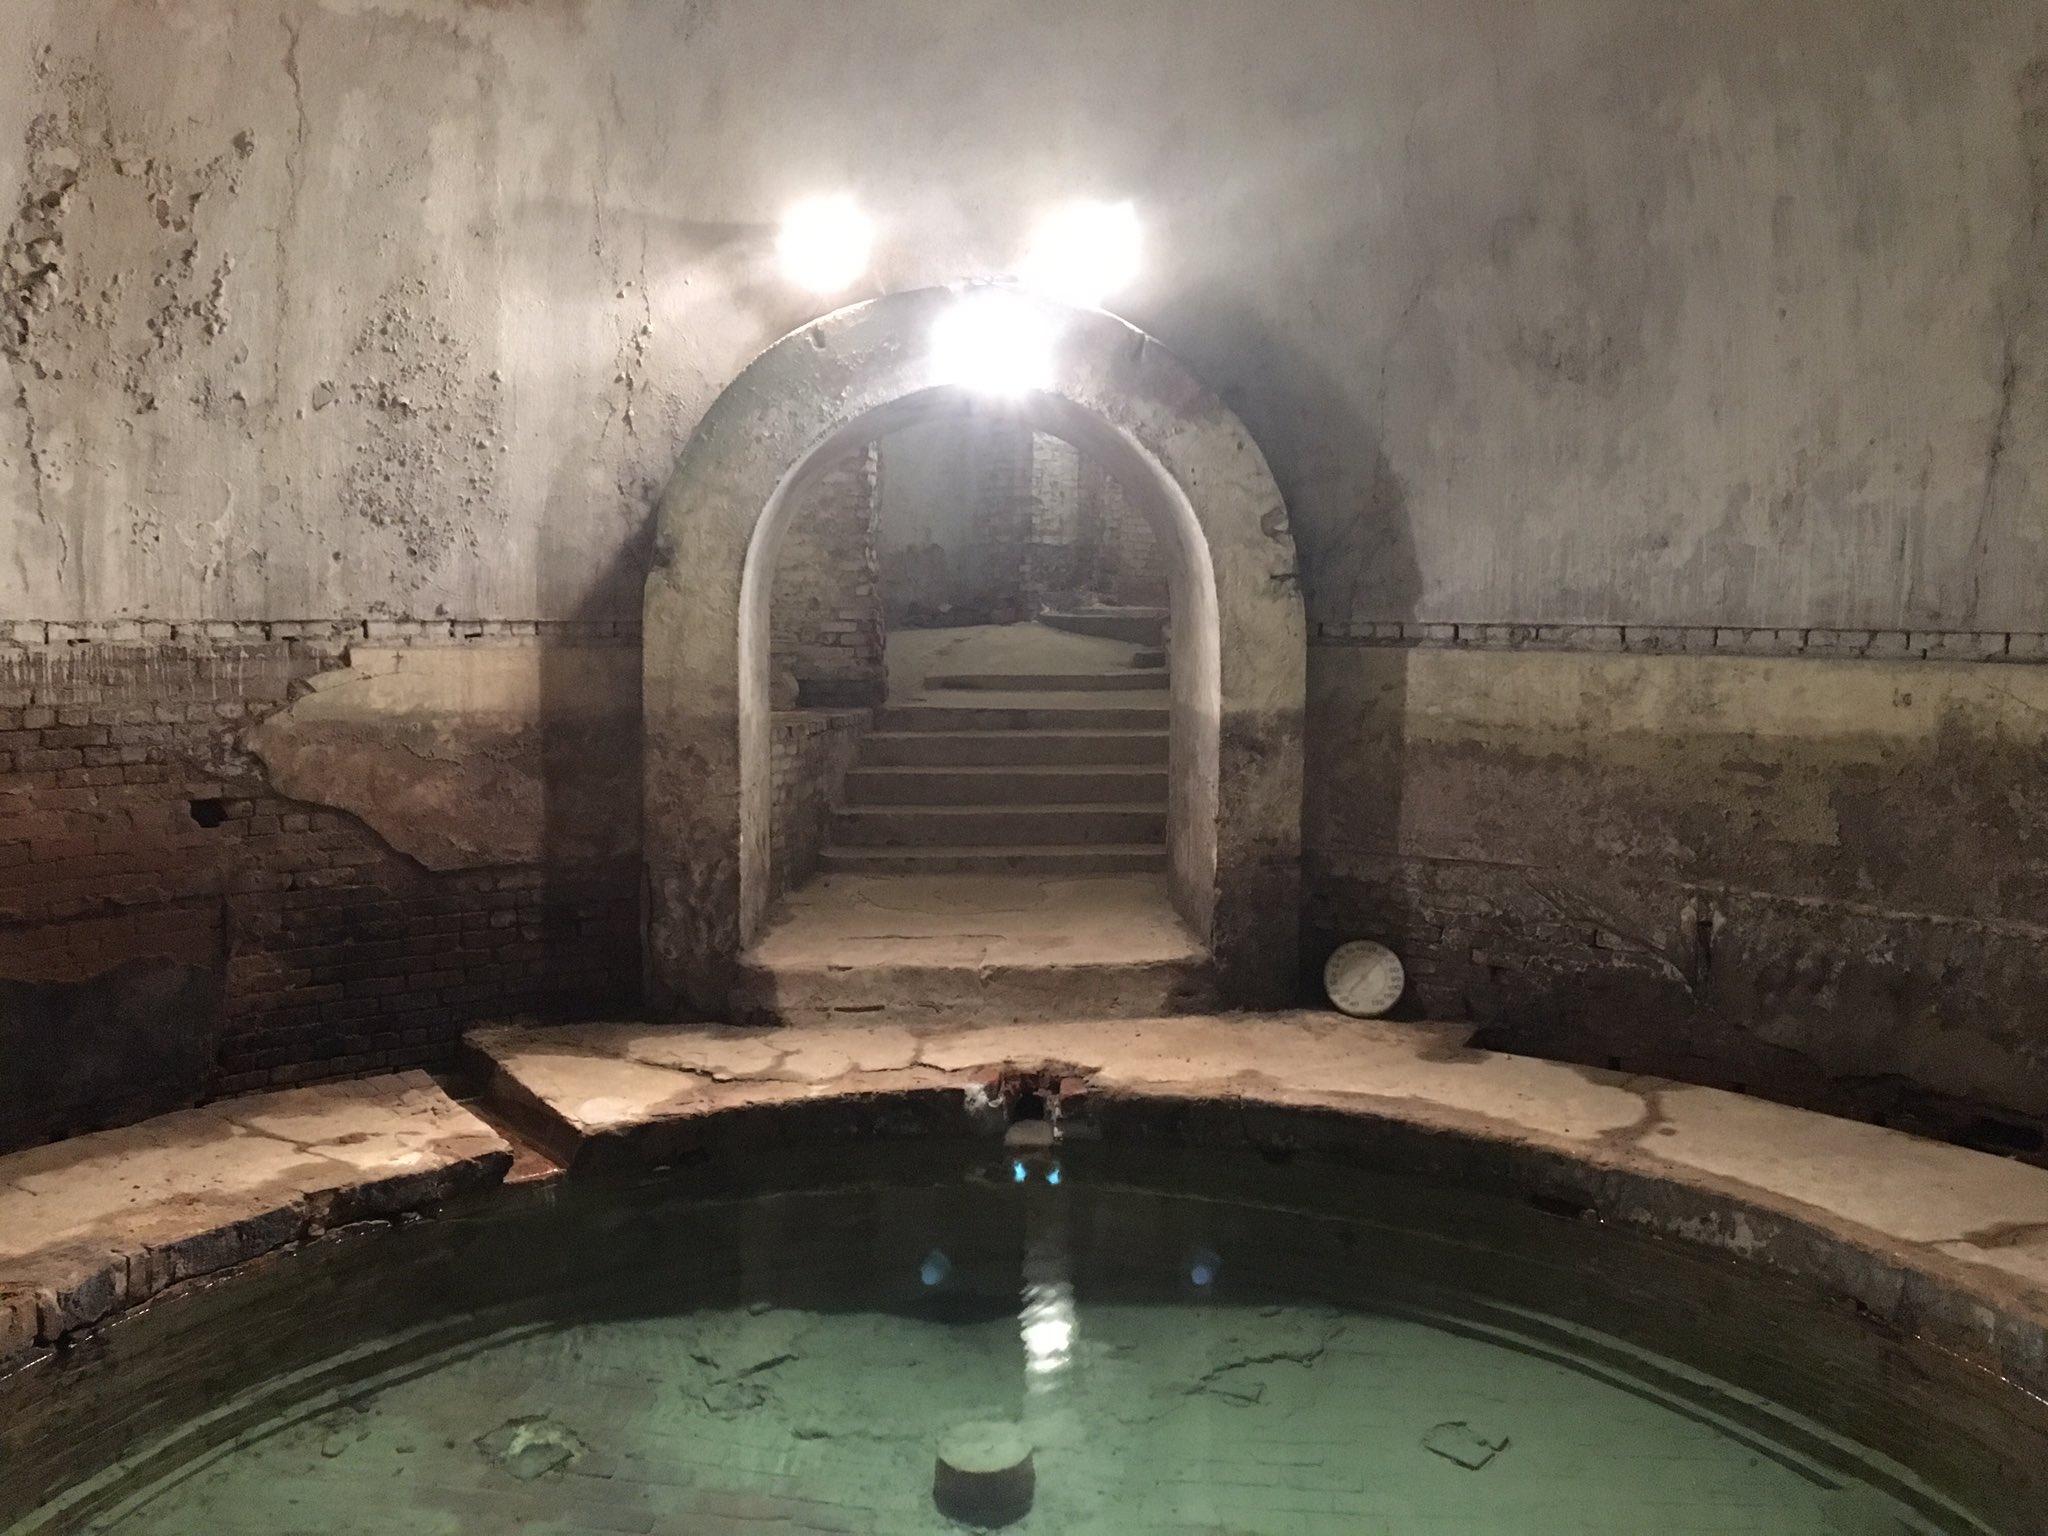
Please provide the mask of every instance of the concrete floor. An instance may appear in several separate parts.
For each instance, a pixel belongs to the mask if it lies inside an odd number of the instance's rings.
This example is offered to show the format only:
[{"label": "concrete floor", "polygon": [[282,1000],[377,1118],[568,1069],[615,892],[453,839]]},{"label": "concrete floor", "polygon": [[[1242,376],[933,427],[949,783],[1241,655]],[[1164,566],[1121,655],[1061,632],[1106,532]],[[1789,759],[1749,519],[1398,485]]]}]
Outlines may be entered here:
[{"label": "concrete floor", "polygon": [[1171,907],[1164,876],[1138,874],[1064,879],[1015,875],[823,876],[785,898],[751,955],[758,964],[779,967],[830,965],[1071,965],[1199,962],[1203,953]]},{"label": "concrete floor", "polygon": [[[916,703],[931,697],[924,678],[933,674],[1092,672],[1129,668],[1140,647],[1125,642],[1064,633],[1033,623],[1007,625],[895,631],[887,636],[886,659],[891,704]],[[1158,674],[1163,687],[1165,672]]]}]

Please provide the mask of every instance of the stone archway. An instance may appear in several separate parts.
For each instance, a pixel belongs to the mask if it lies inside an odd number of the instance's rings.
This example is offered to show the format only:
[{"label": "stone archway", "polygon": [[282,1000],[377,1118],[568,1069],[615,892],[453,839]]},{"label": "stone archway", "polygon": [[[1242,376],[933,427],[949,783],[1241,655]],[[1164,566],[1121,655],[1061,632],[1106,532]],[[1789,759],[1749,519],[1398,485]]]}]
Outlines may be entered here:
[{"label": "stone archway", "polygon": [[[928,337],[958,292],[927,288],[851,306],[793,332],[752,362],[715,402],[693,435],[660,504],[644,624],[646,935],[649,1003],[658,1016],[723,1016],[739,959],[766,907],[769,821],[768,602],[776,553],[800,491],[841,452],[965,403],[937,374]],[[1015,407],[1033,426],[1073,442],[1121,479],[1157,531],[1172,563],[1170,878],[1176,908],[1212,954],[1221,994],[1235,1004],[1273,1006],[1294,1000],[1297,966],[1305,626],[1285,505],[1263,456],[1238,418],[1159,343],[1115,317],[1016,294],[1057,331],[1053,381]]]}]

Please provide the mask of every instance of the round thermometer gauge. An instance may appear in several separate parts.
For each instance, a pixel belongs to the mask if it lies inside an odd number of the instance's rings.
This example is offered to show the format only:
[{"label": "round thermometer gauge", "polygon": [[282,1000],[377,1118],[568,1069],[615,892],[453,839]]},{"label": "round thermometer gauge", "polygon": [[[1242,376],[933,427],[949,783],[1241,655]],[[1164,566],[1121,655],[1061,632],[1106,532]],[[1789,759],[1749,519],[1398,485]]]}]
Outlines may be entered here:
[{"label": "round thermometer gauge", "polygon": [[1405,972],[1400,960],[1389,948],[1369,940],[1344,944],[1329,958],[1324,971],[1324,984],[1331,1002],[1338,1010],[1353,1017],[1368,1018],[1380,1017],[1396,1004],[1405,986]]}]

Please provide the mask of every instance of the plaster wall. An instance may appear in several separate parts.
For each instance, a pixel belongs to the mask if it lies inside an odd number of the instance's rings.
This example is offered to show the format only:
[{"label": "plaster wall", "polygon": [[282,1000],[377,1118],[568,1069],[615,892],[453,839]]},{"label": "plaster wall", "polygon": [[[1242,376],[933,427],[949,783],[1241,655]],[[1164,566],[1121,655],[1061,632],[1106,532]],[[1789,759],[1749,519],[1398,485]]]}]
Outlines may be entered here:
[{"label": "plaster wall", "polygon": [[1189,361],[1245,419],[1271,459],[1300,533],[1312,622],[1407,619],[2047,629],[2048,539],[2034,493],[2048,471],[2048,309],[2033,302],[2048,254],[2048,16],[2027,0],[1733,0],[1673,9],[1616,0],[1290,0],[1281,14],[1232,1],[930,0],[475,3],[403,0],[156,5],[143,0],[4,0],[0,197],[9,246],[51,280],[8,285],[0,456],[0,612],[40,617],[629,616],[636,608],[650,504],[690,426],[748,357],[814,311],[771,272],[773,220],[794,194],[848,185],[885,220],[876,286],[897,291],[1009,264],[1046,199],[1101,189],[1135,196],[1148,222],[1146,273],[1119,307]]}]

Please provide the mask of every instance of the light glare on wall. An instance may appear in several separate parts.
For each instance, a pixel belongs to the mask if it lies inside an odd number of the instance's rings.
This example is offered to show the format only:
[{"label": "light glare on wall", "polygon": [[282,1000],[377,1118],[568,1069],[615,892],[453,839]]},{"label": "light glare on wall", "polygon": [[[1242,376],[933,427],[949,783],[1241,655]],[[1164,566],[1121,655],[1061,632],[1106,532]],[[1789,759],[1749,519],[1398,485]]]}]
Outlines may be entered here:
[{"label": "light glare on wall", "polygon": [[1079,201],[1051,212],[1039,225],[1019,274],[1026,284],[1079,307],[1096,307],[1134,281],[1140,269],[1142,242],[1138,213],[1131,202]]},{"label": "light glare on wall", "polygon": [[996,398],[1016,398],[1034,390],[1049,388],[1053,378],[1053,332],[1046,314],[1015,294],[996,289],[982,289],[963,296],[941,314],[932,333],[932,359],[940,381]]},{"label": "light glare on wall", "polygon": [[874,225],[850,195],[838,194],[808,198],[787,209],[775,245],[783,274],[792,282],[821,295],[839,294],[856,283],[868,270],[874,243]]}]

